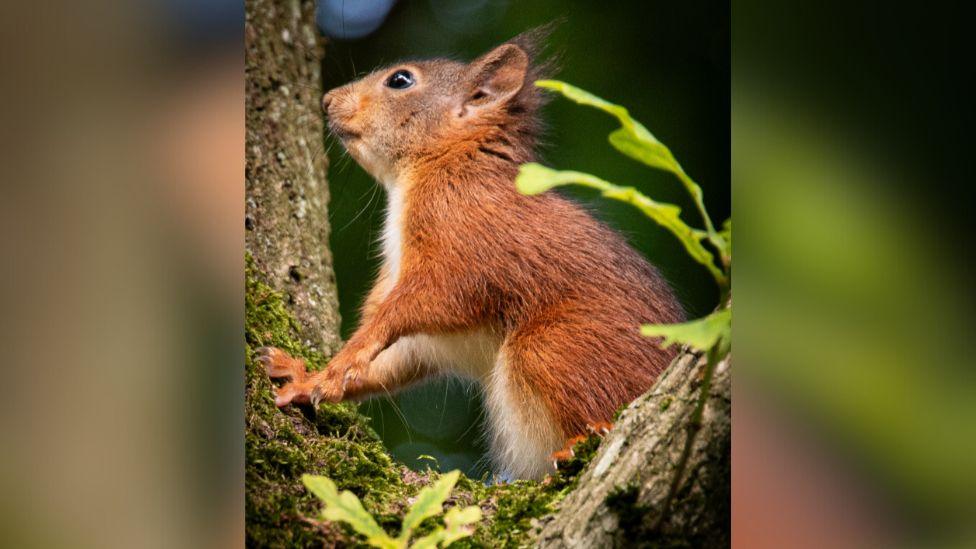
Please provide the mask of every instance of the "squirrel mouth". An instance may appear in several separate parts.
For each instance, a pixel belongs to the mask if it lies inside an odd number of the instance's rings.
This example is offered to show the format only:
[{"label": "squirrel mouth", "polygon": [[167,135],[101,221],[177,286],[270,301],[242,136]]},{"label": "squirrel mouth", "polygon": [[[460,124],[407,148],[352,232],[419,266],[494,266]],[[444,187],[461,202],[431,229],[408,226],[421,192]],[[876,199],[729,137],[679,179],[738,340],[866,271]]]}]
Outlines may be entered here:
[{"label": "squirrel mouth", "polygon": [[352,140],[353,139],[357,139],[361,137],[360,133],[344,127],[340,126],[337,124],[330,124],[330,130],[335,136],[344,141]]}]

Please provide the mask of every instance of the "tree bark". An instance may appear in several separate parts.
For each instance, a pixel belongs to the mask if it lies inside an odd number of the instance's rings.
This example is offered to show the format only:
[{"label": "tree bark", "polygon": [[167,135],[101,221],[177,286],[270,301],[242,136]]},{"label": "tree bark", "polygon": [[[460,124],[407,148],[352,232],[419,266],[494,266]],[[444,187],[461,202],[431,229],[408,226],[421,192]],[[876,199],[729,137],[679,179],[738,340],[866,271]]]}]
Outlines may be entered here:
[{"label": "tree bark", "polygon": [[323,118],[320,112],[322,86],[320,70],[325,45],[314,25],[315,3],[309,0],[247,0],[245,30],[246,174],[245,248],[270,286],[286,295],[290,310],[299,322],[303,342],[313,350],[330,355],[340,346],[338,304],[329,245],[327,158],[323,145]]},{"label": "tree bark", "polygon": [[378,439],[370,433],[368,421],[348,405],[323,405],[314,415],[293,407],[279,411],[273,401],[274,388],[262,365],[256,361],[256,348],[276,346],[308,361],[310,367],[322,367],[340,346],[338,303],[329,244],[327,161],[323,139],[323,117],[319,107],[322,95],[320,69],[325,47],[314,25],[315,3],[310,0],[245,0],[245,115],[246,119],[245,248],[248,259],[245,271],[245,530],[247,547],[302,547],[348,545],[353,538],[339,528],[326,528],[309,519],[316,516],[321,504],[305,490],[300,478],[303,473],[336,475],[338,471],[346,471],[343,485],[368,495],[371,484],[400,486],[397,471]]},{"label": "tree bark", "polygon": [[663,520],[661,516],[689,431],[688,426],[697,403],[706,357],[685,351],[670,366],[651,390],[628,406],[580,478],[578,486],[561,503],[557,512],[545,522],[537,542],[540,547],[616,547],[664,546],[726,547],[730,541],[731,355],[717,365],[702,418],[681,483]]}]

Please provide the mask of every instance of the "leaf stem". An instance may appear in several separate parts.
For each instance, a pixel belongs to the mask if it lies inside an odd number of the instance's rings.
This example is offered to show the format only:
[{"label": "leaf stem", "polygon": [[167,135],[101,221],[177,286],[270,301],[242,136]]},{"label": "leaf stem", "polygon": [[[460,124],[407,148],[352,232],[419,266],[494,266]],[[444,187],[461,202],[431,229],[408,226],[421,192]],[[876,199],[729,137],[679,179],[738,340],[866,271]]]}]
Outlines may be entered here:
[{"label": "leaf stem", "polygon": [[730,264],[730,258],[727,251],[727,242],[719,235],[715,229],[712,221],[706,210],[701,189],[687,174],[680,165],[675,161],[677,168],[674,172],[691,196],[703,220],[706,230],[707,238],[718,251],[723,271],[727,271]]}]

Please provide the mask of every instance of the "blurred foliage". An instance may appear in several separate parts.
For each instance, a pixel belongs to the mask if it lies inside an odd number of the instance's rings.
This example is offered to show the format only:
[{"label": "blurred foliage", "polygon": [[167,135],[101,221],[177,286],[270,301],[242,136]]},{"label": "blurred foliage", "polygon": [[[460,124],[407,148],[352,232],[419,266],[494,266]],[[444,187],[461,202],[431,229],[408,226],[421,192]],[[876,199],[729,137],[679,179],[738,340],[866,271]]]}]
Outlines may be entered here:
[{"label": "blurred foliage", "polygon": [[938,215],[923,201],[906,196],[904,186],[911,173],[901,170],[905,159],[879,157],[862,134],[852,132],[792,100],[772,99],[755,84],[741,87],[734,120],[736,144],[735,181],[741,191],[739,237],[749,254],[737,269],[737,372],[740,385],[762,393],[771,413],[791,419],[794,433],[818,440],[856,470],[856,477],[890,508],[900,511],[892,526],[943,539],[972,534],[972,519],[976,512],[976,404],[972,363],[973,320],[960,304],[969,282],[943,266],[960,251],[952,239],[934,233]]},{"label": "blurred foliage", "polygon": [[[612,95],[628,106],[636,117],[653,123],[656,134],[684,159],[684,167],[700,176],[709,212],[723,220],[730,214],[729,103],[729,5],[704,2],[650,3],[633,0],[609,3],[533,1],[448,2],[429,0],[397,3],[377,32],[354,42],[330,42],[323,68],[325,89],[342,85],[367,71],[404,59],[442,56],[470,60],[519,33],[559,17],[566,18],[551,38],[548,51],[560,58],[560,77]],[[416,457],[425,453],[435,457],[443,470],[457,468],[477,477],[488,471],[481,425],[483,412],[479,390],[455,379],[427,383],[388,399],[371,399],[362,408],[374,418],[373,425],[397,457],[416,469],[430,466]],[[329,142],[332,240],[344,335],[348,336],[357,324],[360,305],[379,267],[376,240],[382,227],[383,190],[344,153],[340,144]],[[664,172],[649,172],[639,163],[622,163],[606,151],[603,129],[612,129],[600,114],[581,111],[566,103],[553,103],[543,114],[551,129],[542,141],[546,162],[585,165],[615,181],[641,181],[641,189],[654,189],[654,196],[685,209],[697,210],[693,200]],[[712,279],[669,233],[626,205],[608,201],[594,201],[592,191],[569,189],[565,193],[587,205],[587,209],[616,228],[663,273],[692,317],[708,314],[720,298]]]},{"label": "blurred foliage", "polygon": [[[443,513],[442,507],[458,480],[460,472],[456,470],[442,476],[419,492],[403,519],[400,534],[395,538],[388,535],[365,509],[357,496],[349,491],[339,492],[334,482],[327,477],[305,474],[302,479],[306,487],[326,505],[321,514],[325,520],[345,522],[367,539],[368,544],[381,549],[406,549],[415,530],[424,520]],[[438,526],[431,532],[419,538],[408,546],[414,549],[444,547],[462,538],[470,536],[473,530],[469,525],[479,522],[482,516],[481,509],[477,506],[459,507],[453,506],[444,517],[444,527]]]}]

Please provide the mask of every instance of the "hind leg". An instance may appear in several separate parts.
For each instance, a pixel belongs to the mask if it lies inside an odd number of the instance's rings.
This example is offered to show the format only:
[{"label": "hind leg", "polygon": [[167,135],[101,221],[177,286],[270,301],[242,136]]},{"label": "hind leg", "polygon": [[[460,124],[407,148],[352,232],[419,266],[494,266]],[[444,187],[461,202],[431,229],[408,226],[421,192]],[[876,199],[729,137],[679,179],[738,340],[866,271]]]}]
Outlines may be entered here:
[{"label": "hind leg", "polygon": [[534,355],[514,352],[503,344],[490,374],[485,381],[485,392],[491,456],[497,475],[508,480],[523,479],[539,480],[555,470],[551,455],[562,447],[565,436],[543,399],[529,383],[524,375],[524,370],[538,367]]},{"label": "hind leg", "polygon": [[[503,464],[533,473],[538,479],[540,469],[552,470],[554,460],[571,453],[571,443],[575,437],[608,431],[615,410],[645,391],[653,382],[656,366],[645,353],[650,346],[631,325],[614,325],[613,319],[593,319],[591,309],[569,305],[551,308],[510,333],[505,340],[496,370],[498,378],[493,380],[495,392],[489,391],[494,446]],[[536,445],[525,445],[524,439],[536,440]],[[534,450],[519,450],[519,446],[528,446]],[[519,430],[531,432],[520,436]]]}]

